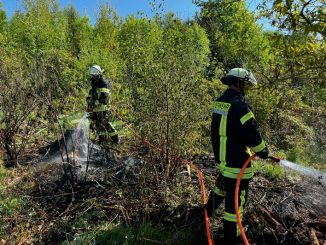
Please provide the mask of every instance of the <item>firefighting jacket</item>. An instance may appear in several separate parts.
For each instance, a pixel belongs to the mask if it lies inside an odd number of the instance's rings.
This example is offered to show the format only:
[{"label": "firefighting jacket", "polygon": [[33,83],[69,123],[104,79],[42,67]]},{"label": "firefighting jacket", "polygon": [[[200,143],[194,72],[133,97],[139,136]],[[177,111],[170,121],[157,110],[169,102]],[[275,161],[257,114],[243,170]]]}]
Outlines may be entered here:
[{"label": "firefighting jacket", "polygon": [[90,108],[90,112],[98,112],[105,111],[110,109],[110,92],[109,85],[107,81],[101,77],[98,81],[94,82],[92,82],[92,87],[89,92],[87,99],[88,107]]},{"label": "firefighting jacket", "polygon": [[[218,164],[218,168],[223,176],[229,178],[236,179],[243,165],[250,155],[248,147],[254,152],[259,152],[265,149],[266,145],[259,132],[258,132],[254,115],[244,97],[238,92],[228,88],[217,100],[213,102],[212,109],[213,110],[211,128],[211,138],[215,159]],[[243,179],[250,179],[254,175],[250,163],[244,172]]]}]

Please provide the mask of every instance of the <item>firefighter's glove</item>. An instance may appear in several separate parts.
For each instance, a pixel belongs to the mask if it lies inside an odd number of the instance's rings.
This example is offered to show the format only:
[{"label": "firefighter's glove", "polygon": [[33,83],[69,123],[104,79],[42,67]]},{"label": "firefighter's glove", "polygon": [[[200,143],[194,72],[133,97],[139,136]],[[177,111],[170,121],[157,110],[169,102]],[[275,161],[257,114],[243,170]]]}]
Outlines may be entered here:
[{"label": "firefighter's glove", "polygon": [[263,159],[267,159],[269,155],[269,151],[267,147],[266,147],[261,151],[256,153],[257,156]]}]

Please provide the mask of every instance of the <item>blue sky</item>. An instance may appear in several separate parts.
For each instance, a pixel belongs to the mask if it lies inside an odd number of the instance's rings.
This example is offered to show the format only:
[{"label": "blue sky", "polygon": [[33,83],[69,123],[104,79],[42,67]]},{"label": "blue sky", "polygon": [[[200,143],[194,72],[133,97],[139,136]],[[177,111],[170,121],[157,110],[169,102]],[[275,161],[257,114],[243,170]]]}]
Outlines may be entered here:
[{"label": "blue sky", "polygon": [[[72,4],[78,9],[81,14],[86,14],[93,18],[96,14],[99,5],[108,2],[112,6],[116,8],[120,16],[125,17],[129,14],[137,14],[138,11],[142,11],[149,15],[151,14],[151,8],[150,3],[153,0],[57,0],[60,4],[61,7],[67,6],[68,4]],[[193,17],[195,13],[198,9],[192,2],[192,0],[156,0],[156,2],[160,2],[165,1],[163,9],[165,11],[172,11],[177,14],[180,18],[185,19]],[[20,9],[22,4],[22,0],[1,0],[4,9],[9,17],[13,14],[15,10]],[[248,4],[250,9],[254,9],[257,4],[258,0],[248,0]]]},{"label": "blue sky", "polygon": [[[74,5],[82,15],[88,15],[94,21],[98,8],[98,6],[107,2],[112,6],[117,9],[119,16],[125,17],[130,14],[137,14],[137,12],[141,11],[150,16],[151,16],[151,6],[150,4],[151,0],[113,0],[109,1],[105,0],[58,0],[61,7],[68,6],[66,5],[70,4]],[[192,0],[165,0],[165,4],[163,5],[163,9],[165,12],[172,11],[177,14],[178,17],[185,19],[192,18],[195,14],[198,9],[192,2]],[[22,0],[0,0],[2,2],[3,8],[6,12],[7,16],[11,17],[16,10],[21,8]]]},{"label": "blue sky", "polygon": [[[142,12],[149,16],[153,15],[151,8],[150,2],[153,2],[153,0],[56,0],[60,3],[60,7],[64,7],[71,4],[78,10],[81,15],[85,15],[90,16],[91,22],[95,22],[98,11],[98,6],[102,4],[108,3],[115,8],[120,16],[125,17],[130,14],[136,14],[141,11]],[[164,2],[162,10],[165,12],[171,11],[175,13],[178,17],[184,20],[191,19],[199,9],[196,5],[192,3],[192,0],[156,0],[157,3]],[[23,0],[0,0],[7,15],[10,18],[16,10],[22,9],[22,4]],[[255,10],[257,4],[262,0],[247,0],[247,5],[251,11]],[[265,26],[271,26],[264,21],[260,20],[259,23],[265,22]]]}]

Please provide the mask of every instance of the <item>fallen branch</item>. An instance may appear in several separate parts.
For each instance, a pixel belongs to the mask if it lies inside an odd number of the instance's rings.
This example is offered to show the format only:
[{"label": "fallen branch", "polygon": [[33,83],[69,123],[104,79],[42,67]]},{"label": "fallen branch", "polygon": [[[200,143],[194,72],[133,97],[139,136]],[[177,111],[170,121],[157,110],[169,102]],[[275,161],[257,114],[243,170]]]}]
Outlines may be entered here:
[{"label": "fallen branch", "polygon": [[287,232],[287,230],[277,219],[272,213],[271,211],[270,211],[266,208],[260,204],[259,203],[258,207],[262,214],[264,219],[268,224],[271,227],[275,230],[277,230],[283,233]]},{"label": "fallen branch", "polygon": [[316,235],[316,231],[312,228],[310,230],[310,236],[312,240],[312,243],[310,244],[315,245],[320,245],[318,239]]}]

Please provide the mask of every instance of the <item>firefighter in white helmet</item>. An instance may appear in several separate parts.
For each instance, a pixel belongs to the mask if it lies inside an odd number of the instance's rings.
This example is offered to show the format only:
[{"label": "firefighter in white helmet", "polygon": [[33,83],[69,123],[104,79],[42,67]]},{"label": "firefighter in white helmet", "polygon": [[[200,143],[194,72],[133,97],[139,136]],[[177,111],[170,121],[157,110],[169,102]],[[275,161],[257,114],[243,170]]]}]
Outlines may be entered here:
[{"label": "firefighter in white helmet", "polygon": [[[219,171],[215,187],[211,193],[208,201],[206,207],[209,216],[212,216],[215,211],[225,199],[225,209],[223,218],[224,222],[224,244],[237,244],[240,233],[237,224],[235,209],[235,188],[238,176],[242,167],[250,155],[249,148],[261,158],[265,159],[268,158],[269,152],[266,144],[258,130],[256,120],[251,108],[244,98],[245,90],[249,87],[257,85],[257,81],[251,72],[242,68],[232,68],[221,80],[223,84],[228,85],[228,89],[219,97],[213,103],[212,110],[211,139],[216,165]],[[248,194],[249,181],[253,178],[253,171],[250,163],[244,172],[240,186],[239,207],[242,216],[244,207]]]},{"label": "firefighter in white helmet", "polygon": [[99,143],[103,144],[108,140],[109,136],[114,143],[119,144],[120,140],[117,132],[113,126],[110,121],[111,117],[110,106],[110,87],[108,82],[103,78],[103,74],[104,70],[98,65],[94,65],[89,68],[89,72],[91,83],[91,88],[88,95],[87,100],[87,110],[90,114],[91,124],[92,128],[95,130],[99,137]]}]

